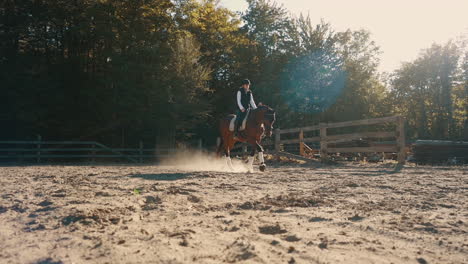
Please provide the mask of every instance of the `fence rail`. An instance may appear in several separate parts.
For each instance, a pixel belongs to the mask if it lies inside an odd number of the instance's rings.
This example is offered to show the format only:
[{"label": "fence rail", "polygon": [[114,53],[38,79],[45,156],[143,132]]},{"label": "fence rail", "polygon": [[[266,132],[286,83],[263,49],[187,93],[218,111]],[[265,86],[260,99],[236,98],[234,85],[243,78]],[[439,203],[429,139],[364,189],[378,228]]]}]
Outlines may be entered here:
[{"label": "fence rail", "polygon": [[65,160],[72,159],[89,159],[94,162],[97,159],[117,159],[129,161],[135,163],[150,159],[151,160],[168,157],[177,149],[149,148],[143,148],[143,145],[140,141],[139,148],[111,148],[97,142],[91,141],[42,141],[39,136],[37,141],[0,141],[0,161],[15,161],[29,159],[34,159],[38,164],[45,159],[61,159]]},{"label": "fence rail", "polygon": [[[315,142],[320,142],[320,150],[316,150],[322,160],[327,160],[330,153],[350,153],[373,152],[386,152],[397,153],[397,159],[400,164],[405,163],[406,157],[405,144],[404,119],[398,116],[359,120],[334,123],[321,123],[318,125],[296,128],[280,129],[275,129],[275,135],[274,148],[276,153],[284,152],[284,145],[293,144],[299,144],[299,153],[302,157],[306,150],[313,151],[306,143]],[[392,131],[363,132],[355,133],[332,135],[328,135],[328,129],[351,127],[354,126],[366,126],[384,124],[390,124],[395,124],[396,129]],[[384,139],[394,138],[396,142],[380,145],[376,144],[365,147],[360,146],[354,147],[329,147],[329,145],[348,142],[365,138]],[[319,131],[319,136],[306,138],[304,136],[304,132],[310,132],[313,131]],[[288,134],[299,133],[297,138],[282,139],[282,135]]]}]

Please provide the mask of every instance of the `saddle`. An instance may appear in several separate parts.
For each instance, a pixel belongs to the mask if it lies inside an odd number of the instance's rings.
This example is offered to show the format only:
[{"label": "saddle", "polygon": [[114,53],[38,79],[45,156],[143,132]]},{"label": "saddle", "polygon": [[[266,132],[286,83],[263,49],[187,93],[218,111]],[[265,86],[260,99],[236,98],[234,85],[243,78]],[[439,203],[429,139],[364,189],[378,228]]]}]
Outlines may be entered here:
[{"label": "saddle", "polygon": [[[246,124],[248,118],[250,113],[250,109],[248,109],[244,119],[242,122],[241,126],[239,127],[239,131],[241,131],[245,130]],[[235,122],[237,118],[237,115],[234,115],[230,122],[229,129],[229,131],[233,132],[234,130]]]}]

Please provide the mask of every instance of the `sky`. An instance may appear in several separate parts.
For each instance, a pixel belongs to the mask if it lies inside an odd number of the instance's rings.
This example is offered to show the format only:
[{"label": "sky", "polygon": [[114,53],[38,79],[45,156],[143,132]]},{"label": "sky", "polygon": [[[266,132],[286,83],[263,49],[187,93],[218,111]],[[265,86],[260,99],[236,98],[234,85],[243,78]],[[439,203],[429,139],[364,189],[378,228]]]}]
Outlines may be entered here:
[{"label": "sky", "polygon": [[[330,23],[336,31],[365,29],[371,32],[371,37],[382,50],[379,72],[391,72],[400,67],[402,62],[415,60],[421,50],[429,47],[434,43],[444,44],[451,39],[456,39],[463,35],[468,36],[468,0],[276,0],[277,4],[281,4],[295,16],[302,14],[309,14],[313,23],[318,24],[321,19]],[[245,11],[248,7],[246,0],[221,0],[220,5],[235,11]]]}]

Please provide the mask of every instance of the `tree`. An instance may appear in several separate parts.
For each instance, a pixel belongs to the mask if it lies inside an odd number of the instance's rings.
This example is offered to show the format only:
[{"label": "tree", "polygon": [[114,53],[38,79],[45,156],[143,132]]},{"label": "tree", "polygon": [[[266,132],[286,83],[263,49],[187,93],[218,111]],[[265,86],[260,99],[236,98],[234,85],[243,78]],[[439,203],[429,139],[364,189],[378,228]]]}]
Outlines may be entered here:
[{"label": "tree", "polygon": [[351,120],[383,116],[388,115],[389,109],[383,107],[386,95],[385,87],[381,81],[377,72],[377,68],[379,64],[380,49],[371,38],[370,32],[363,30],[354,31],[348,30],[346,31],[337,33],[338,42],[337,47],[339,53],[343,57],[344,63],[343,69],[346,73],[346,80],[342,95],[338,99],[335,105],[326,114],[329,120]]},{"label": "tree", "polygon": [[414,136],[422,138],[450,138],[456,135],[458,129],[454,117],[454,112],[453,89],[459,74],[459,69],[460,49],[454,42],[449,42],[444,45],[434,44],[428,49],[424,50],[418,58],[414,61],[403,65],[404,66],[395,72],[392,83],[392,97],[394,102],[397,106],[397,113],[400,113],[407,117],[410,125],[415,133]]},{"label": "tree", "polygon": [[455,86],[453,90],[454,114],[454,121],[459,130],[457,137],[464,140],[468,140],[468,51],[465,51],[462,62],[461,67],[460,82]]},{"label": "tree", "polygon": [[213,105],[218,111],[215,112],[215,119],[219,117],[218,113],[226,113],[232,110],[232,106],[226,103],[226,97],[230,97],[236,83],[239,78],[239,72],[245,64],[239,58],[237,51],[243,46],[248,45],[248,41],[244,34],[240,31],[240,25],[241,21],[237,15],[227,9],[217,6],[217,1],[211,0],[196,1],[194,0],[180,0],[175,2],[175,21],[178,26],[178,30],[189,32],[192,36],[200,45],[201,56],[200,62],[209,66],[212,70],[210,74],[210,86],[214,92],[209,97],[209,103]]},{"label": "tree", "polygon": [[210,116],[211,108],[205,95],[212,91],[208,86],[208,82],[210,78],[211,71],[209,67],[205,66],[200,62],[202,55],[199,44],[197,44],[194,38],[189,34],[185,34],[175,38],[171,57],[167,67],[165,82],[165,97],[166,104],[161,104],[166,107],[161,112],[165,124],[169,125],[173,129],[177,131],[180,135],[184,136],[198,124],[207,120]]}]

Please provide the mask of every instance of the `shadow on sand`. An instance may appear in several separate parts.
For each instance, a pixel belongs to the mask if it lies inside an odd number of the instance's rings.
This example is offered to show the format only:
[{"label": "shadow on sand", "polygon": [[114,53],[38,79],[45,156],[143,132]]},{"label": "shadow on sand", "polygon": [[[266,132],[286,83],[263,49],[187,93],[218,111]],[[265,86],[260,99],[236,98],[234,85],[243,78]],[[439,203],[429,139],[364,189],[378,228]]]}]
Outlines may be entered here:
[{"label": "shadow on sand", "polygon": [[63,262],[61,261],[56,261],[51,258],[45,258],[47,259],[43,259],[36,262],[33,264],[63,264]]},{"label": "shadow on sand", "polygon": [[137,174],[131,175],[128,177],[136,178],[140,178],[148,180],[165,181],[172,181],[184,179],[190,176],[193,176],[193,174],[187,173],[159,173],[155,174]]},{"label": "shadow on sand", "polygon": [[404,167],[402,166],[404,165],[396,165],[395,167],[391,168],[383,168],[377,169],[373,171],[368,171],[370,170],[360,173],[350,173],[350,175],[369,176],[381,176],[395,174],[400,173]]}]

